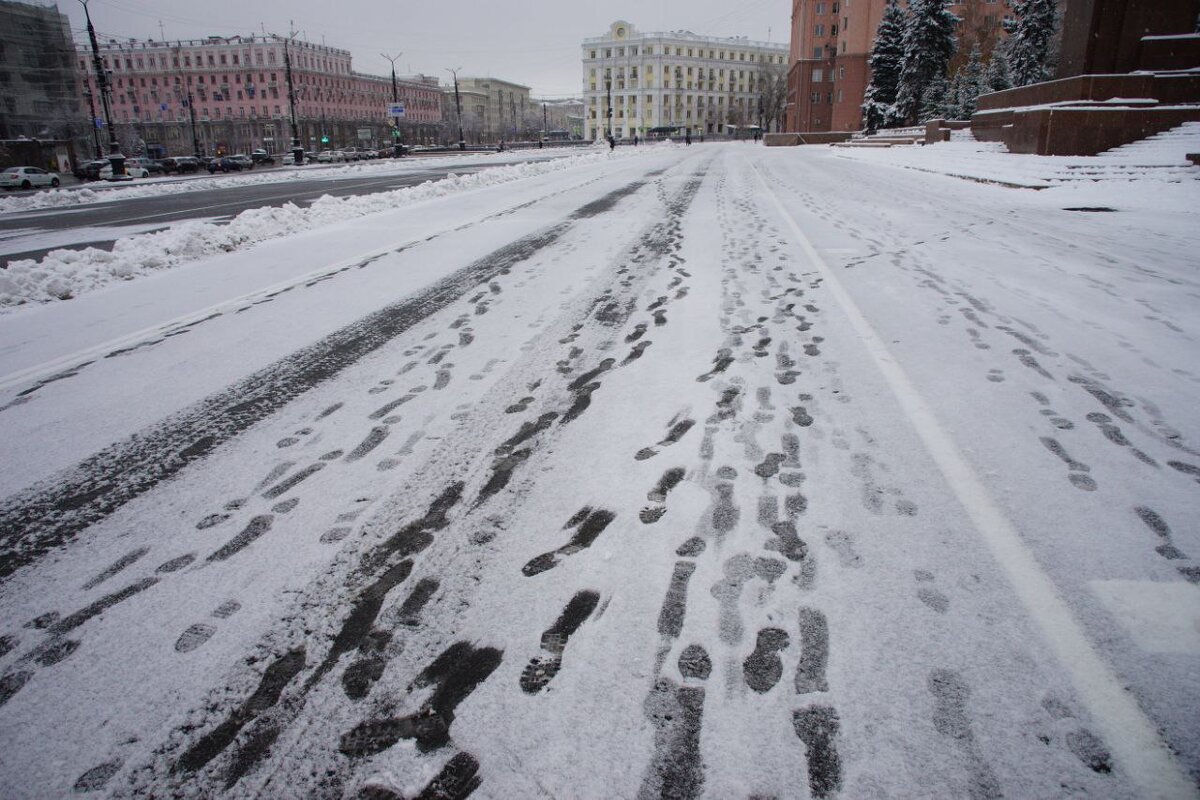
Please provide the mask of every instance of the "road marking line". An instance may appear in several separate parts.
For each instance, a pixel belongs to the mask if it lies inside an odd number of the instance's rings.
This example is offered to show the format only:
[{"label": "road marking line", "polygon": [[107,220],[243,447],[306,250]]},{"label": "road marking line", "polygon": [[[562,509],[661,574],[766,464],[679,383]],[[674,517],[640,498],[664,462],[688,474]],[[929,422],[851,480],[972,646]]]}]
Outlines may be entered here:
[{"label": "road marking line", "polygon": [[1197,796],[1197,790],[1160,737],[1155,726],[1094,647],[1050,579],[970,465],[882,340],[755,165],[750,166],[799,245],[825,278],[825,283],[859,336],[921,440],[1002,570],[1030,617],[1038,624],[1047,643],[1067,670],[1116,761],[1144,797],[1176,798]]}]

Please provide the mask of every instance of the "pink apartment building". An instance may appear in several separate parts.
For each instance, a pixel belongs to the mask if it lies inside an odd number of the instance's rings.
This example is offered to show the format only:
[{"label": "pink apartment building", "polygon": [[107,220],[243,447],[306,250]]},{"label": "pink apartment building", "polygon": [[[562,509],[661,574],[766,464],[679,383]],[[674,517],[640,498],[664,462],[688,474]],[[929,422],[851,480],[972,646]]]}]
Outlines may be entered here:
[{"label": "pink apartment building", "polygon": [[[252,35],[177,41],[108,41],[101,44],[100,54],[110,79],[114,125],[139,137],[153,153],[191,154],[193,135],[189,96],[195,112],[195,133],[204,154],[247,152],[258,147],[276,153],[289,149],[292,135],[284,47],[290,57],[298,138],[307,150],[354,146],[380,147],[392,142],[392,118],[387,114],[394,93],[391,78],[355,73],[349,51],[273,35]],[[400,126],[401,140],[410,143],[430,143],[441,139],[443,95],[435,78],[421,76],[397,80],[397,93],[406,110]],[[88,94],[98,91],[90,48],[78,47],[77,60],[84,97],[83,108],[88,108]],[[96,96],[97,117],[101,106]]]}]

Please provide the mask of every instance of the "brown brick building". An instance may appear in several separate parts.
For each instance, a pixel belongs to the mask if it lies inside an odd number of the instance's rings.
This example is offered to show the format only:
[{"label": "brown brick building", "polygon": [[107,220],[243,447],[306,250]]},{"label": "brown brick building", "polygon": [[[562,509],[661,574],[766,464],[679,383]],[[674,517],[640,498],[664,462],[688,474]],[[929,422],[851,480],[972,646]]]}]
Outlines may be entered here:
[{"label": "brown brick building", "polygon": [[[869,77],[868,60],[874,37],[888,0],[793,0],[788,95],[787,130],[797,132],[852,131],[862,128],[861,107]],[[977,41],[986,58],[997,41],[1003,37],[1002,20],[1010,13],[1009,0],[968,0],[951,4],[951,10],[960,17],[958,59],[963,59]]]}]

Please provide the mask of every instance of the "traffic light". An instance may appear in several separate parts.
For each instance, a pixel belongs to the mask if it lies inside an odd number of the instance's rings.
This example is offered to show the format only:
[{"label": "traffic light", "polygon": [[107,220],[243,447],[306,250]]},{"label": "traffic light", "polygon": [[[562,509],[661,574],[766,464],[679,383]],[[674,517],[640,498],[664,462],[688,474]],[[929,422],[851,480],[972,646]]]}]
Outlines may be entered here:
[{"label": "traffic light", "polygon": [[329,139],[328,135],[322,135],[321,139],[321,143],[324,144],[328,144],[330,140]]}]

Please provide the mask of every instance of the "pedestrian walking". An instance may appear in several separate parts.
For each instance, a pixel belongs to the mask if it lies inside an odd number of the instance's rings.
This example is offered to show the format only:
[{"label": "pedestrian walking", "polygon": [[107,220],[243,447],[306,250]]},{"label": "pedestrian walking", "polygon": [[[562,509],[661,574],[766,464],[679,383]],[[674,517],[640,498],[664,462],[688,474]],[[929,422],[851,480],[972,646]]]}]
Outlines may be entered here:
[{"label": "pedestrian walking", "polygon": [[690,146],[692,142],[691,139],[690,130],[685,131],[685,145]]},{"label": "pedestrian walking", "polygon": [[615,150],[616,141],[615,137],[611,134],[608,135],[608,140],[610,147],[610,152]]}]

